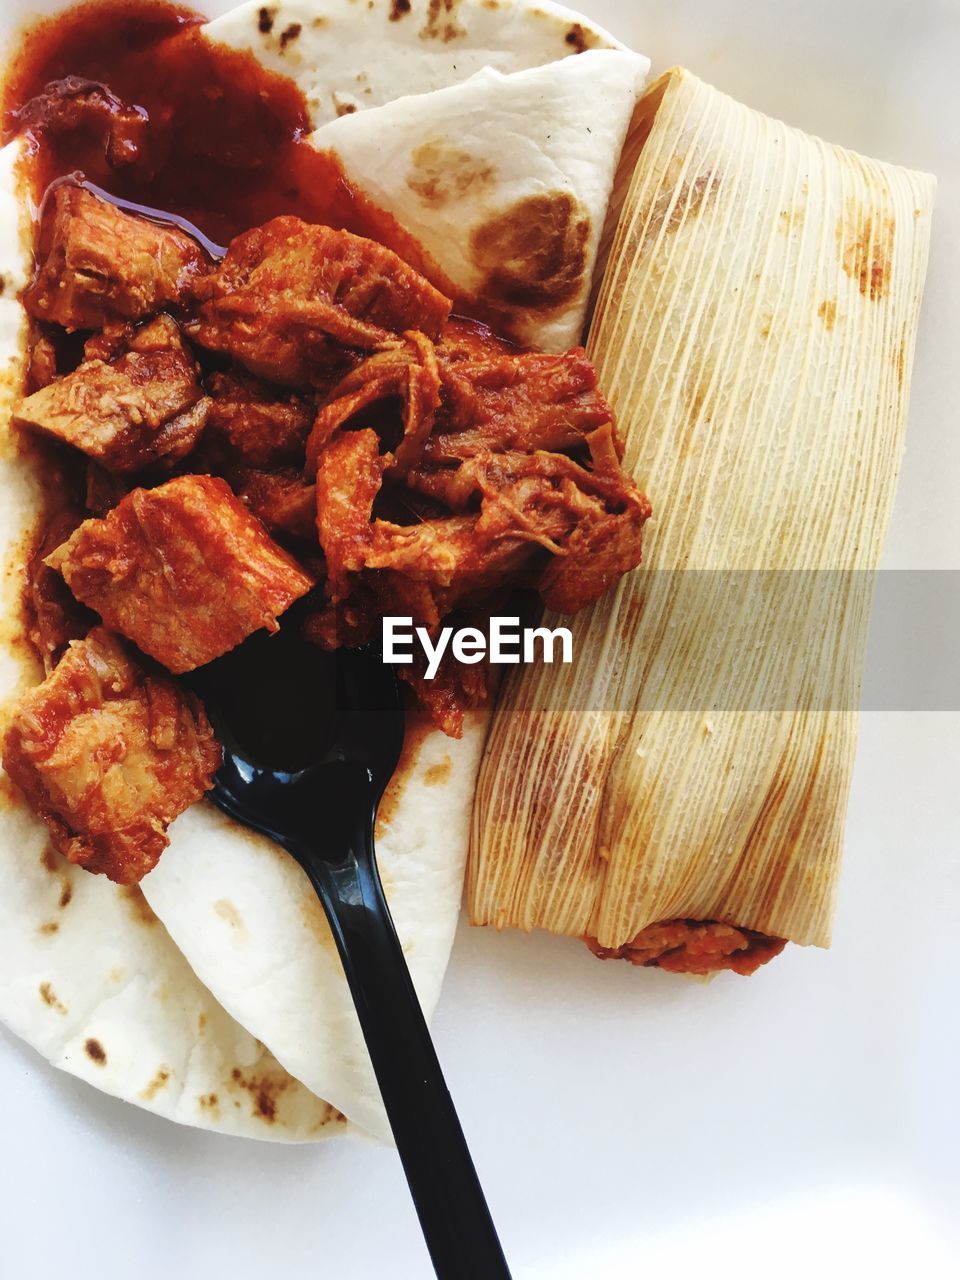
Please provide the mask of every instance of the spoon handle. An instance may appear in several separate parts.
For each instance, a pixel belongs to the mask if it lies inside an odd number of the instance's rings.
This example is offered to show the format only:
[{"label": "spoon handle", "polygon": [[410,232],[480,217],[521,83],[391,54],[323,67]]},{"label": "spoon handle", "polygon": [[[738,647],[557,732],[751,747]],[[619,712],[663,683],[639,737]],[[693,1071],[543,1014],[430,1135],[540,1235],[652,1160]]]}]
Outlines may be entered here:
[{"label": "spoon handle", "polygon": [[324,858],[299,857],[324,906],[340,955],[416,1209],[437,1276],[444,1280],[509,1280],[510,1273],[449,1092],[391,918],[373,856],[373,832],[363,834],[363,853],[333,865]]}]

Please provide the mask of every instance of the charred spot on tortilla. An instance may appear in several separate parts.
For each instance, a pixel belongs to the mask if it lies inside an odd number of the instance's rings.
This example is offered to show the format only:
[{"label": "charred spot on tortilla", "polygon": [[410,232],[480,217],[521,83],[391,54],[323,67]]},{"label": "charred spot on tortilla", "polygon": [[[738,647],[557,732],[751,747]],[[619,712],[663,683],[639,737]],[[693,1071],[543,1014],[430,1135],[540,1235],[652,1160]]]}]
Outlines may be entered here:
[{"label": "charred spot on tortilla", "polygon": [[343,101],[337,100],[335,95],[336,109],[337,118],[347,115],[355,113],[358,109],[356,105],[349,101]]},{"label": "charred spot on tortilla", "polygon": [[219,1097],[217,1093],[214,1092],[198,1096],[197,1102],[202,1111],[204,1110],[219,1114]]},{"label": "charred spot on tortilla", "polygon": [[167,1086],[172,1076],[172,1070],[165,1066],[161,1066],[154,1076],[140,1093],[141,1100],[150,1101]]},{"label": "charred spot on tortilla", "polygon": [[278,1095],[284,1092],[288,1086],[288,1079],[253,1075],[248,1078],[238,1066],[231,1070],[231,1077],[235,1084],[250,1095],[252,1106],[252,1114],[270,1124],[276,1120],[279,1104]]},{"label": "charred spot on tortilla", "polygon": [[264,34],[269,34],[273,28],[276,16],[276,8],[262,7],[258,10],[257,21],[258,30]]},{"label": "charred spot on tortilla", "polygon": [[390,22],[397,22],[411,12],[411,0],[391,0],[391,7],[389,17]]},{"label": "charred spot on tortilla", "polygon": [[318,1133],[329,1124],[345,1124],[347,1120],[346,1116],[328,1104],[325,1115],[318,1119],[309,1131],[311,1135]]},{"label": "charred spot on tortilla", "polygon": [[478,293],[495,303],[544,311],[556,308],[576,297],[584,285],[591,225],[589,214],[569,191],[557,191],[524,197],[472,233],[470,247],[473,260],[484,278]]},{"label": "charred spot on tortilla", "polygon": [[158,918],[137,884],[118,886],[117,893],[128,905],[130,911],[137,923],[150,927],[159,923]]},{"label": "charred spot on tortilla", "polygon": [[590,47],[583,26],[579,23],[573,23],[566,33],[564,38],[566,43],[574,49],[577,54],[584,52]]},{"label": "charred spot on tortilla", "polygon": [[446,43],[466,35],[466,30],[456,20],[454,15],[460,0],[429,0],[427,18],[419,33],[421,39],[439,39]]},{"label": "charred spot on tortilla", "polygon": [[442,760],[430,766],[424,776],[424,784],[431,787],[444,784],[449,779],[452,767],[451,757],[447,754]]},{"label": "charred spot on tortilla", "polygon": [[233,903],[226,899],[219,899],[214,905],[214,910],[217,915],[228,924],[230,928],[238,932],[245,932],[245,925],[238,909]]},{"label": "charred spot on tortilla", "polygon": [[85,1043],[84,1050],[89,1059],[98,1065],[103,1066],[107,1064],[107,1054],[101,1043],[96,1038],[88,1038]]},{"label": "charred spot on tortilla", "polygon": [[302,30],[302,24],[298,23],[291,23],[281,34],[279,38],[280,50],[281,53],[285,52],[288,45],[298,38]]},{"label": "charred spot on tortilla", "polygon": [[51,936],[55,934],[59,931],[59,923],[55,921],[49,921],[43,923],[38,927],[38,931],[41,936]]},{"label": "charred spot on tortilla", "polygon": [[438,207],[492,184],[496,178],[496,169],[491,163],[479,160],[470,153],[443,139],[422,143],[411,153],[412,171],[405,184],[426,203]]},{"label": "charred spot on tortilla", "polygon": [[72,882],[69,878],[65,876],[62,882],[61,892],[59,898],[58,903],[59,909],[64,910],[69,905],[72,900],[73,894],[73,887]]},{"label": "charred spot on tortilla", "polygon": [[50,982],[42,982],[39,986],[39,991],[40,997],[44,1004],[53,1009],[58,1013],[64,1016],[68,1015],[68,1008],[59,998],[56,994]]}]

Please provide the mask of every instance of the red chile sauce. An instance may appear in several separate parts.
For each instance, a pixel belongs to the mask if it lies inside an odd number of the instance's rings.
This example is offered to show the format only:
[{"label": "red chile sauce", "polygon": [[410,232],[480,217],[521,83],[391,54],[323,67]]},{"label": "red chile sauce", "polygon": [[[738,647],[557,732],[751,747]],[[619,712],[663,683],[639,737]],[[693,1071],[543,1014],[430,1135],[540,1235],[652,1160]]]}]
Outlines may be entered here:
[{"label": "red chile sauce", "polygon": [[389,246],[444,288],[444,281],[419,245],[394,220],[351,186],[334,157],[315,150],[304,140],[311,128],[305,100],[292,80],[265,70],[250,53],[237,52],[204,39],[199,30],[205,19],[194,11],[155,0],[93,0],[38,23],[26,32],[9,68],[3,102],[3,141],[25,130],[17,113],[51,82],[73,75],[104,85],[127,107],[135,107],[149,119],[143,153],[129,163],[111,165],[105,151],[103,122],[94,120],[62,134],[27,124],[36,162],[32,176],[35,201],[55,179],[77,172],[114,196],[188,219],[213,241],[224,245],[236,234],[282,213],[360,233]]}]

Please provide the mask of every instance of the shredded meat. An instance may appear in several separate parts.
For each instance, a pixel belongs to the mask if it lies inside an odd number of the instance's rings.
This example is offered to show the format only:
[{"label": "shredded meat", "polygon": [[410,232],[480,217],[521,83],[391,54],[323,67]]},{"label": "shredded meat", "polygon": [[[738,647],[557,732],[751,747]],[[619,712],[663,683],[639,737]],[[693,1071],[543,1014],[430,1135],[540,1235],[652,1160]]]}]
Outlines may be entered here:
[{"label": "shredded meat", "polygon": [[[556,357],[516,350],[479,327],[453,322],[436,345],[425,335],[408,332],[392,347],[363,361],[335,385],[321,404],[307,447],[308,474],[315,470],[319,541],[327,562],[326,607],[307,624],[310,637],[329,647],[368,639],[380,614],[399,614],[433,631],[454,608],[475,607],[504,589],[522,584],[536,588],[546,606],[571,613],[598,599],[618,577],[640,563],[643,524],[650,514],[650,505],[621,470],[612,412],[596,385],[596,374],[581,350]],[[439,694],[431,700],[438,723],[448,729],[454,722]],[[473,676],[467,705],[482,694]]]},{"label": "shredded meat", "polygon": [[505,345],[491,338],[488,352],[476,351],[467,359],[458,343],[448,355],[445,344],[439,350],[445,412],[442,424],[427,443],[423,454],[427,463],[459,462],[485,449],[501,451],[516,449],[556,452],[578,448],[592,431],[613,421],[612,411],[597,387],[596,371],[581,348],[558,355],[504,349]]},{"label": "shredded meat", "polygon": [[43,221],[40,246],[41,263],[36,278],[23,294],[24,307],[38,320],[58,323],[69,331],[99,328],[110,322],[142,319],[180,300],[190,279],[207,268],[208,260],[196,242],[184,232],[125,213],[81,187],[64,184],[54,190],[50,209]]},{"label": "shredded meat", "polygon": [[328,591],[332,602],[336,603],[348,594],[350,587],[350,573],[364,569],[372,538],[372,509],[382,481],[383,467],[379,452],[379,441],[375,431],[367,429],[343,434],[327,446],[319,461],[316,486],[319,538],[328,562]]},{"label": "shredded meat", "polygon": [[587,945],[601,959],[626,959],[635,965],[658,967],[672,972],[702,975],[728,969],[746,977],[777,956],[785,947],[786,941],[725,923],[710,921],[672,920],[648,926],[630,942],[618,948],[602,948],[594,938],[585,938]]},{"label": "shredded meat", "polygon": [[[406,474],[421,460],[441,402],[440,370],[434,345],[423,333],[409,332],[394,346],[369,358],[340,381],[331,391],[316,417],[308,444],[307,472],[315,470],[320,451],[330,442],[339,429],[349,423],[357,425],[366,411],[375,409],[374,419],[379,429],[381,441],[390,451],[384,461],[398,474]],[[391,411],[395,406],[398,411],[395,430]]]},{"label": "shredded meat", "polygon": [[303,466],[306,442],[314,417],[314,407],[302,397],[277,389],[247,375],[222,372],[211,376],[208,385],[212,400],[204,444],[207,455],[222,469],[239,466],[263,470],[278,469],[293,465]]},{"label": "shredded meat", "polygon": [[183,345],[176,322],[164,314],[130,335],[122,355],[110,364],[101,359],[87,359],[72,372],[20,401],[13,421],[77,448],[113,474],[135,473],[161,461],[168,466],[190,454],[205,424],[210,406],[199,385],[197,365]]},{"label": "shredded meat", "polygon": [[410,328],[436,337],[450,310],[450,302],[388,248],[361,237],[283,215],[234,239],[219,269],[197,280],[194,291],[200,309],[189,333],[203,347],[232,356],[256,375],[292,387],[326,386],[332,368],[344,364],[344,348],[376,351]]},{"label": "shredded meat", "polygon": [[129,638],[173,673],[183,673],[214,660],[258,629],[278,630],[277,617],[312,587],[312,579],[277,545],[221,478],[187,475],[151,489],[135,489],[104,518],[87,520],[45,562],[62,574],[77,598],[98,612],[106,625]]},{"label": "shredded meat", "polygon": [[71,861],[123,884],[137,882],[154,866],[167,843],[167,826],[185,809],[204,795],[220,762],[221,752],[199,702],[167,677],[145,674],[117,638],[98,627],[86,639],[74,641],[46,681],[21,696],[3,743],[3,766],[49,827],[53,843]]}]

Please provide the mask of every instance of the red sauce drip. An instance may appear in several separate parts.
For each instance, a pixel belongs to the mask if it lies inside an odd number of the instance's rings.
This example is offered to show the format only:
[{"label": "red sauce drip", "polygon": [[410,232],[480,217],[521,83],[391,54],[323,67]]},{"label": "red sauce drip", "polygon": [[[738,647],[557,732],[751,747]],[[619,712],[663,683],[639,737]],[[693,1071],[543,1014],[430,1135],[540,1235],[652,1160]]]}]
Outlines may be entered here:
[{"label": "red sauce drip", "polygon": [[142,152],[131,163],[113,164],[105,151],[103,129],[95,122],[61,133],[27,124],[36,151],[35,198],[56,178],[78,171],[110,194],[187,218],[215,243],[227,243],[233,236],[282,213],[366,235],[390,247],[443,288],[438,271],[416,241],[389,216],[351,186],[335,158],[315,150],[304,140],[311,128],[305,99],[292,80],[265,70],[251,54],[236,52],[205,40],[199,29],[205,18],[191,10],[154,0],[95,0],[40,22],[27,31],[8,75],[3,104],[4,141],[25,129],[16,114],[51,82],[75,75],[105,85],[124,105],[144,111],[150,119]]}]

